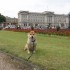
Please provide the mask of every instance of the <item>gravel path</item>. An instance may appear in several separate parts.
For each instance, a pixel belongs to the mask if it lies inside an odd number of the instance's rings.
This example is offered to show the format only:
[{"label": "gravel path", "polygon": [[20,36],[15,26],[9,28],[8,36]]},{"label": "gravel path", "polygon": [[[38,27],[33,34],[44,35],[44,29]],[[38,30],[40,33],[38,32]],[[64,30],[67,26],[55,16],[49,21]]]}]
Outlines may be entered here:
[{"label": "gravel path", "polygon": [[4,53],[0,53],[0,70],[19,70],[16,68],[15,67],[12,63],[9,62],[11,61],[9,57],[7,57]]},{"label": "gravel path", "polygon": [[23,60],[23,61],[17,58],[6,54],[7,53],[0,52],[0,70],[45,70],[38,67],[39,66],[34,65],[31,63],[27,61]]}]

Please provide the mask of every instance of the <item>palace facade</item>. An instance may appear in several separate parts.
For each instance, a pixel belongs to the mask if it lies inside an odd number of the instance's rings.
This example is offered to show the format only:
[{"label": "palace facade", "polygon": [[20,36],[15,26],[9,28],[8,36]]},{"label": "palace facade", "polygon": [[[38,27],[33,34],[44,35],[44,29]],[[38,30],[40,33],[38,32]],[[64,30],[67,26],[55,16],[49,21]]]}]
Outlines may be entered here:
[{"label": "palace facade", "polygon": [[60,26],[60,28],[65,29],[63,28],[68,28],[69,26],[69,15],[67,14],[68,15],[62,14],[55,14],[54,12],[46,11],[39,13],[41,12],[35,12],[23,11],[19,11],[18,16],[18,25],[20,25],[22,29],[23,28],[29,28],[31,25],[35,27],[36,28],[47,28],[49,26],[52,28],[54,28],[58,26]]}]

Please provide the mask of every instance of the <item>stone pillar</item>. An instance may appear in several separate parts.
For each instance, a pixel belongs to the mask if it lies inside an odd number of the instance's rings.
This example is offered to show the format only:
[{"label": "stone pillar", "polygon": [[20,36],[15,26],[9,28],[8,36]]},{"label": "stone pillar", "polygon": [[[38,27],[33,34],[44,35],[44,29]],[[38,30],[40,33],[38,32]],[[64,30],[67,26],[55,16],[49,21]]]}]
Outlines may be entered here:
[{"label": "stone pillar", "polygon": [[69,14],[69,29],[70,27],[70,12]]}]

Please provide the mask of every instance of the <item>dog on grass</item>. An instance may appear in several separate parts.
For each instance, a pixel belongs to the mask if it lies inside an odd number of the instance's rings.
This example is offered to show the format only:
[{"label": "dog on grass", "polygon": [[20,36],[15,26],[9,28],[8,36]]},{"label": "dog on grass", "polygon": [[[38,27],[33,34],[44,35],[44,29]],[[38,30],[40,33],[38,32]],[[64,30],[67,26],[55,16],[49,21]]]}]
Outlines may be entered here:
[{"label": "dog on grass", "polygon": [[36,49],[36,41],[35,32],[34,31],[30,31],[28,34],[28,37],[26,45],[25,44],[24,50],[27,50],[28,54],[33,53],[35,53]]}]

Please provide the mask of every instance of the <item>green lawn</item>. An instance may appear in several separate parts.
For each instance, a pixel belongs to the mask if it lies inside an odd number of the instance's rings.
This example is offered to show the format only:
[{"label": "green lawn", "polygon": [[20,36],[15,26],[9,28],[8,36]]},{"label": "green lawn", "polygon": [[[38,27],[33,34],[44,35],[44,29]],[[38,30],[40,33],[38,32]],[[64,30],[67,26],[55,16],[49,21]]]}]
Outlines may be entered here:
[{"label": "green lawn", "polygon": [[[55,36],[57,35],[53,36],[55,35],[50,36],[45,34],[37,34],[37,50],[35,54],[30,58],[30,62],[31,60],[32,62],[40,65],[47,68],[47,70],[70,70],[70,37],[60,36]],[[27,33],[21,32],[14,32],[10,31],[12,32],[8,31],[0,31],[0,50],[7,52],[8,52],[22,58],[27,59],[29,56],[26,51],[23,50],[26,42],[27,40]]]}]

